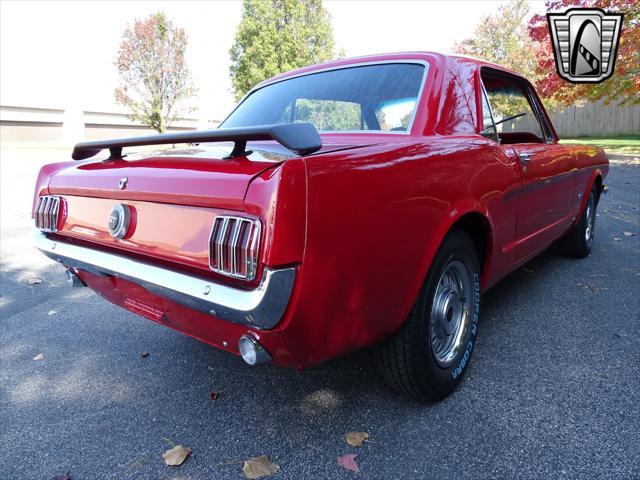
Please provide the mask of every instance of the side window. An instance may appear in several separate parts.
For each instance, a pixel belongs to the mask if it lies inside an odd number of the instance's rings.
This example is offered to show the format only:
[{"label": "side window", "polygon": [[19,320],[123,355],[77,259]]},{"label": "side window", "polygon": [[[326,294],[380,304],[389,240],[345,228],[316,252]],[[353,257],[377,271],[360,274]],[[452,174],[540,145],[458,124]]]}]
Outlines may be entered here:
[{"label": "side window", "polygon": [[482,110],[483,126],[482,135],[490,138],[494,139],[499,142],[500,141],[497,132],[490,106],[487,98],[487,94],[483,84],[482,93]]},{"label": "side window", "polygon": [[486,78],[483,75],[483,80],[493,116],[498,136],[503,144],[525,143],[544,143],[544,135],[539,121],[525,92],[518,82],[506,77],[495,77],[491,76]]}]

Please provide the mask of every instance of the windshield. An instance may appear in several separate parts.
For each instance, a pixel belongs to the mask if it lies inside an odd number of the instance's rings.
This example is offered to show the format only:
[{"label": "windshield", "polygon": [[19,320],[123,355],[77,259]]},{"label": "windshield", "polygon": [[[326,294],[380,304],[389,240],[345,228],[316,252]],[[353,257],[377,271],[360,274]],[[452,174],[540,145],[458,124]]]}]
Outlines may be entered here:
[{"label": "windshield", "polygon": [[424,64],[391,63],[386,64],[350,67],[305,75],[274,83],[259,89],[248,96],[219,127],[226,128],[273,124],[307,122],[314,124],[318,131],[381,131],[408,132],[413,118],[425,70]]}]

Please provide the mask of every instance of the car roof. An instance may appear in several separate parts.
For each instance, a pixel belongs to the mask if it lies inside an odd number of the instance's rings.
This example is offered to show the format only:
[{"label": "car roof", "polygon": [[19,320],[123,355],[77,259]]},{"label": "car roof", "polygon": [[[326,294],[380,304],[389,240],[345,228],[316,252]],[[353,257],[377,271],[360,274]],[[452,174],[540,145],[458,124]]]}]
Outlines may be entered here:
[{"label": "car roof", "polygon": [[260,88],[265,85],[286,79],[287,78],[329,69],[359,64],[373,63],[396,62],[404,60],[419,61],[425,61],[440,64],[446,63],[447,60],[464,63],[471,63],[475,64],[479,67],[486,67],[490,68],[521,77],[520,74],[502,66],[480,59],[459,54],[452,54],[429,51],[410,51],[406,52],[397,52],[336,59],[285,72],[270,78],[256,85],[253,90]]}]

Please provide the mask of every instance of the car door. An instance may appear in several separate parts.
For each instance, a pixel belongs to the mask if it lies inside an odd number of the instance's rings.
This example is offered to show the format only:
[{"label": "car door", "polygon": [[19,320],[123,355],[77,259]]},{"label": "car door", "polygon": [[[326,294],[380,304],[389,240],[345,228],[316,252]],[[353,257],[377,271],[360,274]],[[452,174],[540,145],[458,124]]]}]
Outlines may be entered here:
[{"label": "car door", "polygon": [[535,97],[527,84],[517,77],[505,74],[483,74],[483,80],[501,147],[506,154],[517,157],[522,178],[522,186],[516,197],[517,219],[515,237],[516,259],[521,259],[537,252],[554,240],[565,230],[570,220],[570,207],[573,194],[573,171],[574,161],[571,149],[556,142]]}]

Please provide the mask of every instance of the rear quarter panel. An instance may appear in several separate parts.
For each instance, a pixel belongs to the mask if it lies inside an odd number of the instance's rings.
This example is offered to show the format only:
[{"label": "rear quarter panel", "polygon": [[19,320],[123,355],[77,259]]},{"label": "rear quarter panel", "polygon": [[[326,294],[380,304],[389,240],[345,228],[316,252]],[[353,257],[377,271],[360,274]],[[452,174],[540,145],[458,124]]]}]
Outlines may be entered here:
[{"label": "rear quarter panel", "polygon": [[290,347],[305,364],[312,364],[382,339],[400,327],[416,299],[437,249],[451,226],[466,213],[477,212],[486,217],[492,229],[484,281],[489,282],[512,264],[501,253],[501,245],[514,239],[515,207],[508,201],[504,202],[505,195],[520,187],[520,177],[514,161],[501,157],[494,143],[478,135],[463,136],[429,136],[419,142],[372,147],[341,154],[313,157],[306,159],[308,178],[308,212],[305,256],[299,275],[293,313],[283,326],[292,340]]},{"label": "rear quarter panel", "polygon": [[576,216],[574,224],[579,220],[579,216],[585,207],[591,189],[598,176],[603,180],[607,176],[609,169],[609,161],[606,155],[602,149],[594,146],[575,144],[568,145],[574,157],[575,172],[574,179],[574,194],[571,208]]}]

